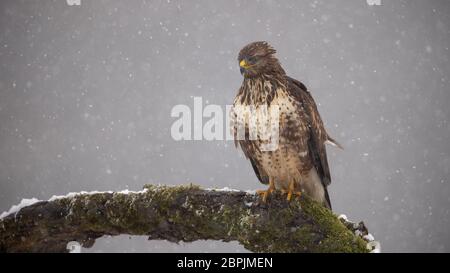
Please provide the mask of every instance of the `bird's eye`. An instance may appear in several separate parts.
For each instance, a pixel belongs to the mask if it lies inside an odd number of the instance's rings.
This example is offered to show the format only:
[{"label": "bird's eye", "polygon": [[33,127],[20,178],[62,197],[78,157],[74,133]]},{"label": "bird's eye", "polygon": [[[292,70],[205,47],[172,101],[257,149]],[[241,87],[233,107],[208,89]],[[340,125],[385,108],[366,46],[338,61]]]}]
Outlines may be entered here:
[{"label": "bird's eye", "polygon": [[249,57],[248,60],[250,63],[255,63],[257,59],[256,57],[252,56],[253,57]]}]

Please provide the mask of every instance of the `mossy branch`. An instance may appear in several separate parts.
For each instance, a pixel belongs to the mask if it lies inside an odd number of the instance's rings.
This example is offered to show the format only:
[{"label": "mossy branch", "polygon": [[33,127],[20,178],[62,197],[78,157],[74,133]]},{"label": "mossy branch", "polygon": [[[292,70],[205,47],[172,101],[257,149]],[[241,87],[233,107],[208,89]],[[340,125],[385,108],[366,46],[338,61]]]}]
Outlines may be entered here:
[{"label": "mossy branch", "polygon": [[67,242],[76,241],[87,247],[91,247],[97,238],[106,235],[112,236],[122,234],[149,236],[149,239],[163,239],[173,242],[203,240],[237,241],[247,249],[254,252],[368,252],[365,241],[352,230],[352,225],[345,225],[329,210],[304,196],[288,203],[281,194],[273,194],[264,204],[256,194],[239,191],[204,190],[196,186],[160,186],[146,185],[144,191],[125,193],[116,192],[82,193],[54,199],[50,201],[40,201],[24,208],[0,220],[0,252],[66,252]]}]

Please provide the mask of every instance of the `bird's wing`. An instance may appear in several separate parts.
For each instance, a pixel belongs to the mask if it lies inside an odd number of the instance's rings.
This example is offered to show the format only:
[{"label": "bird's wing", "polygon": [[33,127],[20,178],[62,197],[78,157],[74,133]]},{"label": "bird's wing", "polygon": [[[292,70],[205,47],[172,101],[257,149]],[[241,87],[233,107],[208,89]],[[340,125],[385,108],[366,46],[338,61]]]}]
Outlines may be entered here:
[{"label": "bird's wing", "polygon": [[287,77],[289,85],[288,90],[291,96],[302,103],[304,110],[309,118],[310,130],[310,136],[308,144],[310,154],[312,155],[313,163],[325,188],[331,183],[331,179],[330,172],[327,160],[327,156],[325,143],[329,138],[325,129],[316,105],[311,95],[302,83],[294,79]]},{"label": "bird's wing", "polygon": [[269,177],[262,167],[261,168],[256,159],[251,155],[254,154],[254,149],[252,145],[251,141],[245,140],[239,140],[238,143],[246,158],[250,160],[253,169],[257,177],[262,184],[269,184]]},{"label": "bird's wing", "polygon": [[324,188],[324,196],[328,206],[331,210],[331,203],[327,189],[327,187],[331,182],[331,177],[327,159],[327,156],[325,142],[330,141],[337,143],[333,139],[329,137],[325,129],[316,105],[311,95],[303,83],[297,80],[287,77],[288,83],[288,91],[297,101],[301,102],[309,118],[310,130],[310,136],[308,142],[309,153],[312,157],[313,164],[319,176]]},{"label": "bird's wing", "polygon": [[254,171],[257,177],[262,184],[269,184],[269,177],[263,169],[264,168],[260,168],[256,162],[256,161],[251,158],[250,157],[250,161]]}]

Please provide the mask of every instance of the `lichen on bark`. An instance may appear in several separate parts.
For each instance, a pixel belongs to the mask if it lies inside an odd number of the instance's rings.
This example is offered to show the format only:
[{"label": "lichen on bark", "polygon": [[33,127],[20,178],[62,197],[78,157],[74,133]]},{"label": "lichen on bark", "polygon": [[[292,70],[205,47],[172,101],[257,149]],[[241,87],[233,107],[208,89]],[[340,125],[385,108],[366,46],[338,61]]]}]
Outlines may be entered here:
[{"label": "lichen on bark", "polygon": [[67,243],[76,240],[86,247],[92,246],[97,238],[106,235],[128,234],[133,235],[145,235],[152,239],[163,239],[171,242],[205,240],[237,241],[247,249],[254,252],[368,252],[365,241],[345,225],[329,210],[305,196],[289,202],[279,193],[274,193],[265,203],[254,193],[238,191],[206,190],[194,185],[182,186],[165,186],[145,185],[143,191],[126,193],[116,192],[82,193],[47,201],[38,202],[0,220],[0,252],[65,252]]}]

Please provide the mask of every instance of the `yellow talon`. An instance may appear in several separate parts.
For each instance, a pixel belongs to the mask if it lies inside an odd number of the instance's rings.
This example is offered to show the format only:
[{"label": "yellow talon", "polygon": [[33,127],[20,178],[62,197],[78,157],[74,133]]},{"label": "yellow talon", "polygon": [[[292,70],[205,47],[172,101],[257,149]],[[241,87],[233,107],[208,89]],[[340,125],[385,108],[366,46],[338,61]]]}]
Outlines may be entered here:
[{"label": "yellow talon", "polygon": [[301,192],[299,191],[295,191],[295,184],[294,180],[291,180],[289,183],[289,188],[286,192],[286,190],[283,190],[283,193],[287,193],[287,201],[289,201],[291,200],[293,195],[296,196],[300,197],[301,196]]},{"label": "yellow talon", "polygon": [[270,188],[266,190],[257,190],[257,194],[261,196],[262,197],[262,201],[265,203],[269,194],[271,194],[274,190]]},{"label": "yellow talon", "polygon": [[299,191],[288,191],[287,194],[287,199],[289,202],[292,198],[292,196],[296,196],[299,197],[301,196],[301,192]]},{"label": "yellow talon", "polygon": [[261,196],[262,197],[262,201],[265,203],[269,194],[271,194],[274,190],[275,192],[275,187],[274,182],[272,178],[269,178],[269,188],[266,190],[257,190],[257,194]]}]

